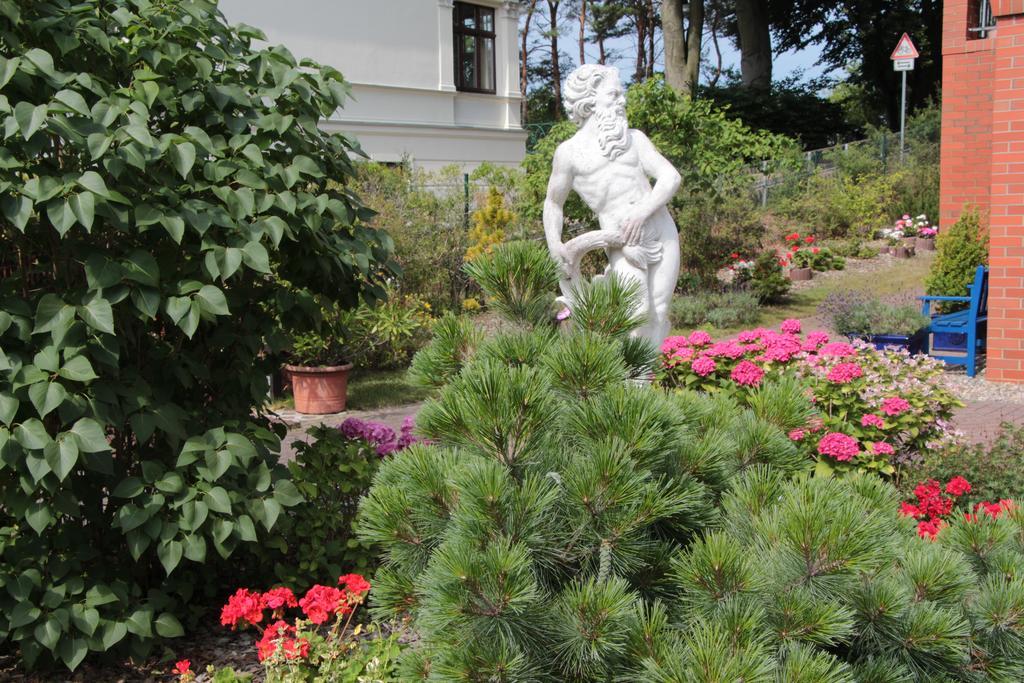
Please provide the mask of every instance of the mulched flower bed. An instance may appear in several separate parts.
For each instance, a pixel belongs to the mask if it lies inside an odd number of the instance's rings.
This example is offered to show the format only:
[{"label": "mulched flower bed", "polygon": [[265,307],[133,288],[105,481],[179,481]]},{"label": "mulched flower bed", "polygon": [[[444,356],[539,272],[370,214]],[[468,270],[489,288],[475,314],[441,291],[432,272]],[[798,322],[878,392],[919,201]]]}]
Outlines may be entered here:
[{"label": "mulched flower bed", "polygon": [[20,669],[16,656],[10,653],[0,657],[0,680],[21,683],[52,683],[56,681],[66,681],[70,683],[131,683],[176,681],[178,677],[170,673],[175,661],[188,658],[191,662],[193,671],[198,673],[197,682],[209,681],[210,677],[205,673],[206,665],[211,664],[217,669],[227,666],[233,667],[237,673],[252,673],[254,683],[263,682],[263,666],[257,661],[255,645],[258,635],[254,631],[232,632],[218,626],[214,628],[202,628],[184,638],[171,641],[173,648],[137,664],[129,660],[105,663],[84,663],[71,675],[61,669],[45,672],[26,674]]}]

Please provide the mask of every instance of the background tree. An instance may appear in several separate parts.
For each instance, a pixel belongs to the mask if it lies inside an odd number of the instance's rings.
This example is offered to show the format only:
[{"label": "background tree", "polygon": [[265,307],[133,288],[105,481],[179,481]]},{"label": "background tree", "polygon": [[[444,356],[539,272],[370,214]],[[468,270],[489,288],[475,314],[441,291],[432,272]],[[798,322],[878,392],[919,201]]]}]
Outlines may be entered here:
[{"label": "background tree", "polygon": [[[681,0],[662,0],[662,20],[665,60],[665,77],[667,83],[681,94],[688,95],[693,93],[697,85],[700,73],[700,64],[702,53],[702,41],[704,26],[704,0],[692,0],[686,4]],[[687,6],[688,14],[684,21],[684,6]]]},{"label": "background tree", "polygon": [[628,27],[624,26],[625,6],[618,0],[606,0],[600,1],[592,0],[589,4],[589,11],[588,24],[590,31],[588,40],[597,44],[598,50],[598,64],[605,64],[617,56],[618,51],[609,49],[606,44],[610,40],[622,37],[628,32]]},{"label": "background tree", "polygon": [[891,129],[899,125],[900,75],[894,71],[889,57],[903,32],[909,32],[921,54],[908,78],[908,109],[914,110],[937,98],[941,80],[941,0],[841,0],[837,3],[822,3],[805,0],[770,0],[769,9],[778,52],[818,45],[822,48],[821,64],[838,70],[855,63],[859,67],[848,77],[851,83],[860,87],[870,103],[878,122],[886,122]]},{"label": "background tree", "polygon": [[741,52],[741,67],[742,87],[764,93],[772,86],[772,49],[769,20],[768,0],[734,0],[738,42],[738,46]]},{"label": "background tree", "polygon": [[654,75],[656,56],[657,31],[660,26],[660,14],[659,7],[654,0],[620,0],[624,5],[626,21],[632,26],[636,43],[636,54],[633,81],[640,82]]},{"label": "background tree", "polygon": [[528,85],[529,41],[532,20],[536,10],[537,0],[529,0],[526,8],[524,24],[520,31],[520,39],[521,43],[520,52],[520,92],[522,96],[521,109],[521,118],[524,123],[528,121],[528,101],[527,97]]},{"label": "background tree", "polygon": [[559,23],[560,17],[559,12],[561,5],[561,0],[546,0],[548,12],[548,26],[547,37],[549,41],[550,57],[550,80],[553,98],[553,120],[559,120],[563,118],[561,73],[560,58],[558,43],[560,28]]}]

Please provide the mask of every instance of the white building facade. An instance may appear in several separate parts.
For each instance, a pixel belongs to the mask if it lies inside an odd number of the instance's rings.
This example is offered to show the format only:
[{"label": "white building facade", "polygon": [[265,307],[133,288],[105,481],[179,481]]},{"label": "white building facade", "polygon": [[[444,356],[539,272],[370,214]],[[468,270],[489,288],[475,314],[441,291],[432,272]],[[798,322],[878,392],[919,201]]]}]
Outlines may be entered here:
[{"label": "white building facade", "polygon": [[245,23],[263,29],[271,43],[284,45],[298,58],[308,57],[338,69],[352,85],[352,99],[322,126],[353,135],[371,159],[383,162],[409,161],[426,171],[454,163],[468,170],[485,161],[501,165],[517,165],[524,156],[527,135],[520,122],[518,23],[518,0],[287,0],[221,0],[220,6],[230,23]]}]

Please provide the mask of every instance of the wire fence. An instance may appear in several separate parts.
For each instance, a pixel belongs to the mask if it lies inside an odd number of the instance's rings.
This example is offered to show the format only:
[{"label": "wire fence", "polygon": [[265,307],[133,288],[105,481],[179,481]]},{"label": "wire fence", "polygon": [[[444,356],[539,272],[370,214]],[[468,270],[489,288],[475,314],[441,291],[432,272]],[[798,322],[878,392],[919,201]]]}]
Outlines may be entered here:
[{"label": "wire fence", "polygon": [[[869,159],[877,163],[882,172],[891,173],[899,168],[903,161],[899,152],[898,133],[885,131],[873,138],[842,143],[834,146],[804,151],[802,164],[795,169],[792,164],[779,163],[774,160],[767,160],[750,167],[748,172],[755,177],[753,192],[756,202],[762,207],[767,206],[773,193],[784,187],[788,188],[813,175],[831,176],[840,172],[844,158],[856,154],[865,159]],[[910,147],[905,146],[904,155]]]}]

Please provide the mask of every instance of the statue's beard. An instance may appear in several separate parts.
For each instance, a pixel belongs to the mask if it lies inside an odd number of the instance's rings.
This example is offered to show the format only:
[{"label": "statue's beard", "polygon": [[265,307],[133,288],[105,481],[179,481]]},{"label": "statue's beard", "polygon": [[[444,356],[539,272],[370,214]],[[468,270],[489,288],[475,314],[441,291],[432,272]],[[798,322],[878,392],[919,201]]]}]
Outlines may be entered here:
[{"label": "statue's beard", "polygon": [[593,115],[596,119],[596,132],[598,144],[602,154],[608,159],[615,160],[625,152],[629,147],[630,142],[629,131],[626,118],[620,110],[614,107],[610,107],[603,109],[598,109]]}]

